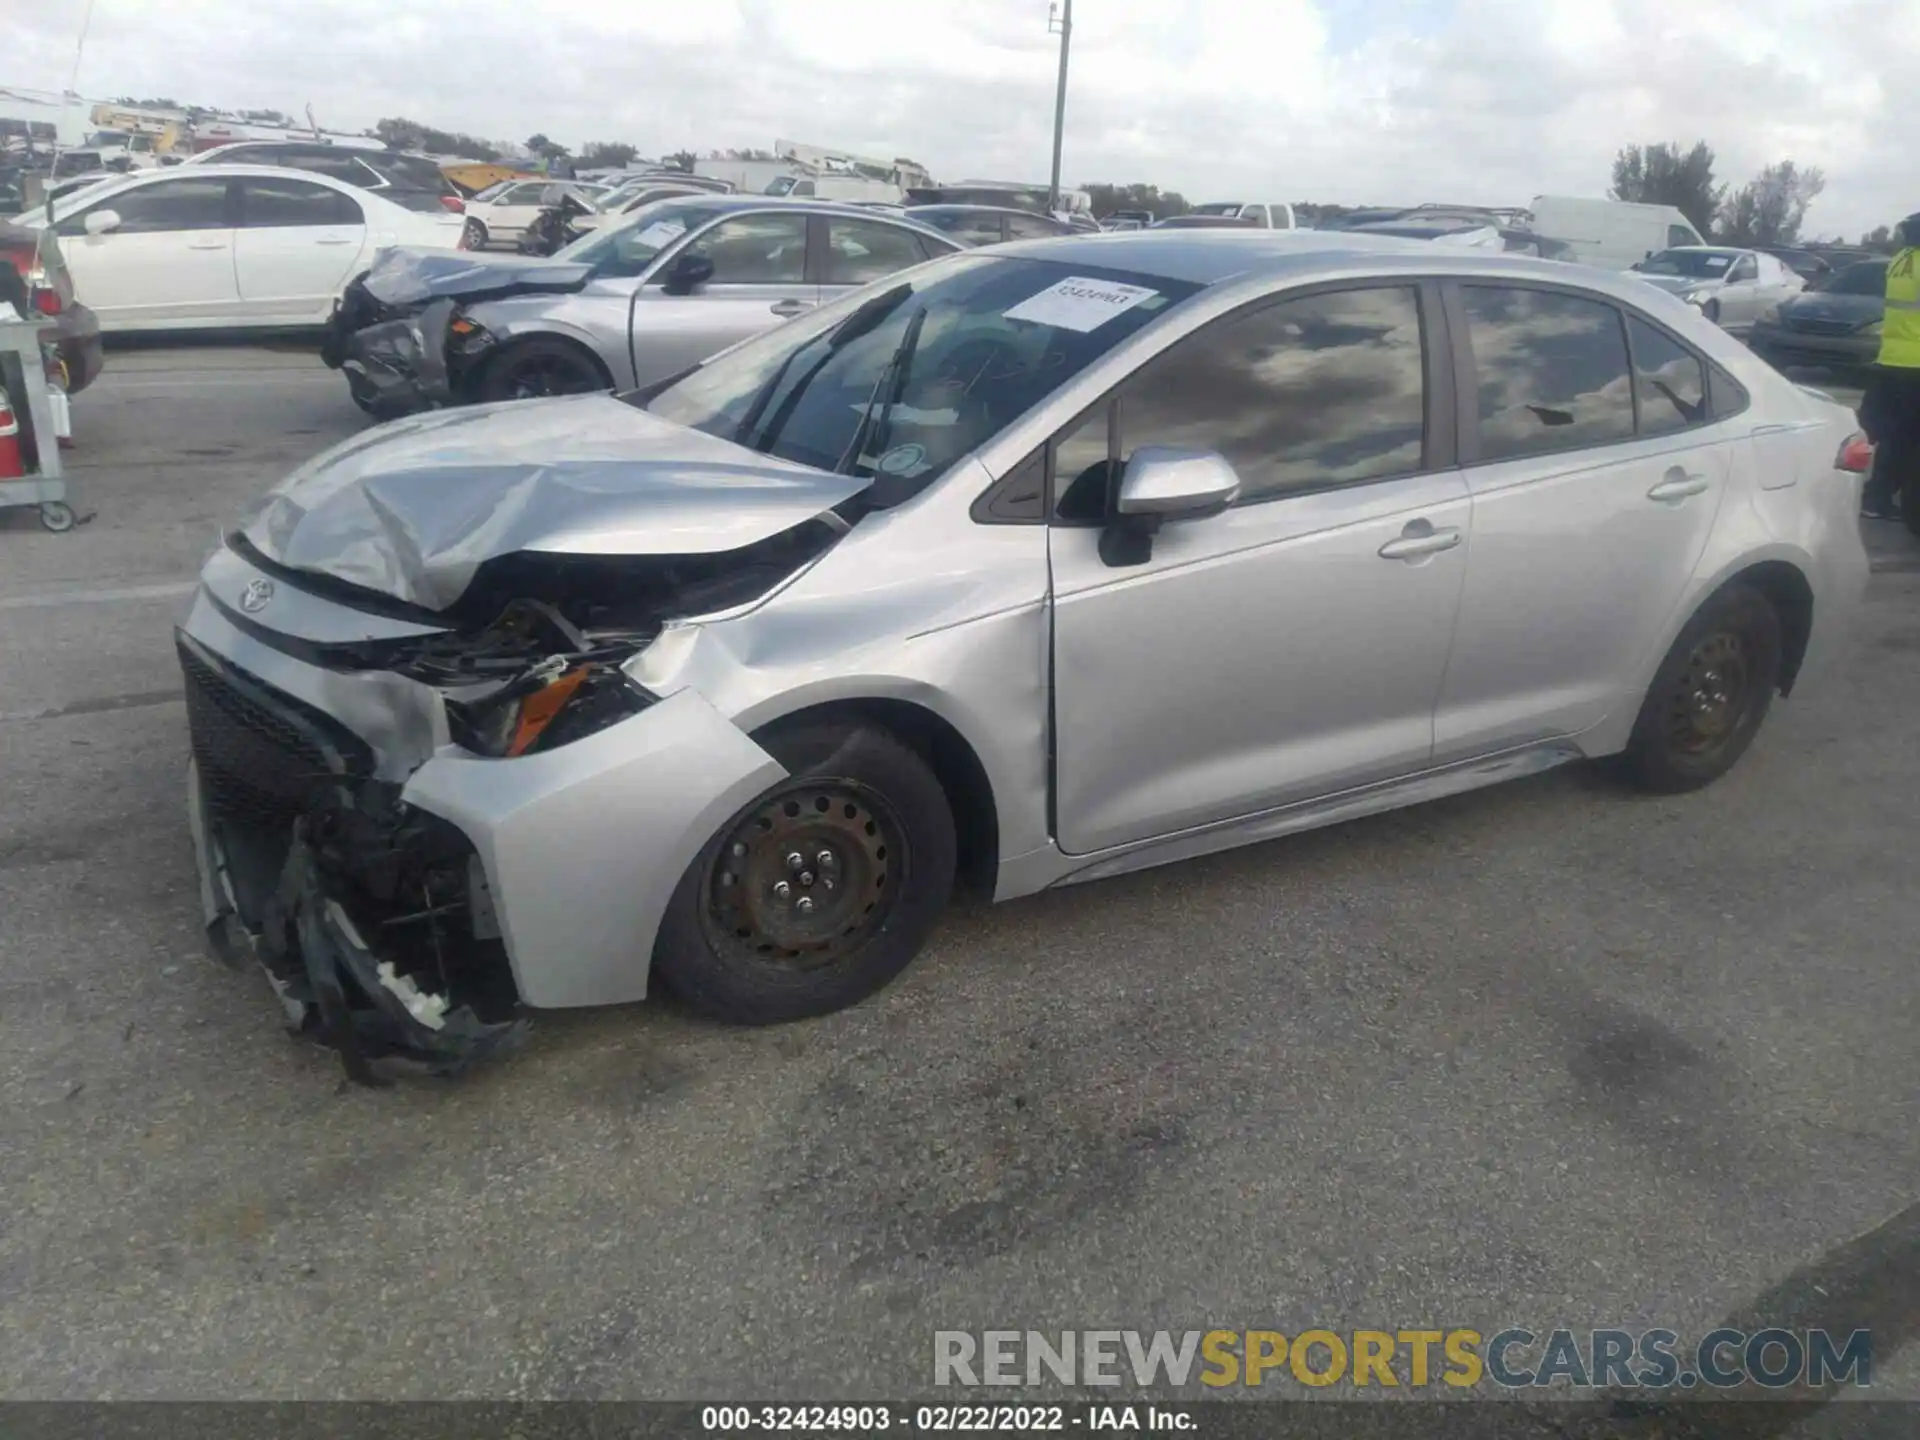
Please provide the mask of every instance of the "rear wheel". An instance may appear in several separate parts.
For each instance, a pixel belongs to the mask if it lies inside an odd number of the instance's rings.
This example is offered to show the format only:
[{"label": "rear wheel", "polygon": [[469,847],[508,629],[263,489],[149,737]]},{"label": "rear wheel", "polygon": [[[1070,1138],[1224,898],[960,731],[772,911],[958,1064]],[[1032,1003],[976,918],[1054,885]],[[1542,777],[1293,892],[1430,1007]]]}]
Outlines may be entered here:
[{"label": "rear wheel", "polygon": [[746,806],[723,826],[685,872],[669,904],[655,950],[654,965],[669,988],[697,1010],[737,1023],[764,1024],[823,1014],[855,1003],[888,984],[920,950],[949,897],[955,868],[956,832],[944,790],[920,756],[889,732],[869,725],[805,722],[762,738],[763,747],[789,771],[789,777]]},{"label": "rear wheel", "polygon": [[1666,656],[1645,698],[1621,765],[1628,777],[1642,787],[1663,794],[1702,788],[1731,769],[1756,736],[1780,685],[1782,653],[1779,617],[1765,597],[1751,587],[1735,584],[1713,596],[1690,621]]},{"label": "rear wheel", "polygon": [[534,338],[512,344],[487,363],[476,387],[478,399],[488,402],[596,392],[611,389],[612,381],[596,357],[575,342],[556,338]]}]

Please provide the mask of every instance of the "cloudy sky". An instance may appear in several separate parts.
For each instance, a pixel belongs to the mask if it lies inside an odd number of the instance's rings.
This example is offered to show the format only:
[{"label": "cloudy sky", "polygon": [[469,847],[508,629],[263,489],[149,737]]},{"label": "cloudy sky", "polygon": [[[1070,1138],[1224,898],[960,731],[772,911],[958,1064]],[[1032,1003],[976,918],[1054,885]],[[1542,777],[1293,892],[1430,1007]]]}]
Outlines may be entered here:
[{"label": "cloudy sky", "polygon": [[[1850,235],[1920,209],[1920,162],[1914,159],[1915,76],[1920,76],[1920,0],[1076,0],[1064,170],[1068,182],[1145,180],[1188,196],[1389,203],[1429,201],[1523,204],[1536,193],[1603,194],[1613,153],[1623,142],[1705,138],[1719,150],[1721,179],[1741,179],[1779,157],[1824,168],[1829,186],[1809,217],[1809,233]],[[776,137],[920,160],[941,177],[1046,178],[1057,51],[1044,0],[575,0],[563,7],[497,0],[96,0],[78,88],[90,97],[135,93],[231,107],[314,108],[324,125],[355,129],[395,114],[496,138],[627,139],[644,152],[771,145]],[[57,90],[66,82],[86,0],[0,0],[0,84]]]}]

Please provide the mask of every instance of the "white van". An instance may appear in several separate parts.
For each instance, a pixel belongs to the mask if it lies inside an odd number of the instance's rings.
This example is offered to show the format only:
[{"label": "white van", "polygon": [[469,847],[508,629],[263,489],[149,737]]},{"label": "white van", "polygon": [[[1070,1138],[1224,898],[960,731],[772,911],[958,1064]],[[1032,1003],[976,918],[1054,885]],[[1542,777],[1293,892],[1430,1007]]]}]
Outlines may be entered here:
[{"label": "white van", "polygon": [[1544,195],[1535,197],[1531,207],[1533,232],[1571,246],[1570,260],[1602,268],[1624,271],[1657,251],[1680,246],[1699,246],[1706,243],[1680,210],[1671,206],[1573,197]]},{"label": "white van", "polygon": [[1193,207],[1191,214],[1247,219],[1259,228],[1286,230],[1298,228],[1293,207],[1285,202],[1210,202]]}]

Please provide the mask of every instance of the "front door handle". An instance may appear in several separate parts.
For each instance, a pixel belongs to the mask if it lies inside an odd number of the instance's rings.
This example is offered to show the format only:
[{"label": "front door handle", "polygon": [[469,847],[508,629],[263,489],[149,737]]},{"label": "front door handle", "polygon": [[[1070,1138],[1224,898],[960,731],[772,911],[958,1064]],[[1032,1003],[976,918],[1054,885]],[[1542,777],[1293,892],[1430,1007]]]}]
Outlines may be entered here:
[{"label": "front door handle", "polygon": [[223,250],[228,248],[228,242],[222,240],[209,242],[190,242],[188,248],[202,251]]},{"label": "front door handle", "polygon": [[1647,492],[1650,499],[1666,503],[1677,503],[1708,490],[1710,482],[1704,475],[1691,474],[1676,466],[1668,470],[1661,481]]},{"label": "front door handle", "polygon": [[[1413,561],[1454,548],[1463,542],[1462,532],[1456,528],[1433,529],[1429,526],[1416,532],[1411,524],[1407,533],[1383,545],[1377,553],[1383,559]],[[1414,522],[1423,526],[1426,522]]]},{"label": "front door handle", "polygon": [[810,302],[792,298],[779,301],[769,308],[774,315],[789,318],[804,313],[814,307]]},{"label": "front door handle", "polygon": [[319,238],[314,241],[315,245],[328,246],[342,246],[360,243],[356,240],[345,238]]}]

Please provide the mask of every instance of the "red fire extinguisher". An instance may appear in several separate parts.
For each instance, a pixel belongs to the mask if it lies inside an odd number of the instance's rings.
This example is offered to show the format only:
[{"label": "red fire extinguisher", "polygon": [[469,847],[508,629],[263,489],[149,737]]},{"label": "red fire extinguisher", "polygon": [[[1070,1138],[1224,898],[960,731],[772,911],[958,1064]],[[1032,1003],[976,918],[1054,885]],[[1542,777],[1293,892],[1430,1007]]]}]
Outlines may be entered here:
[{"label": "red fire extinguisher", "polygon": [[4,391],[0,391],[0,480],[22,478],[26,473],[20,441],[20,427],[9,400]]}]

